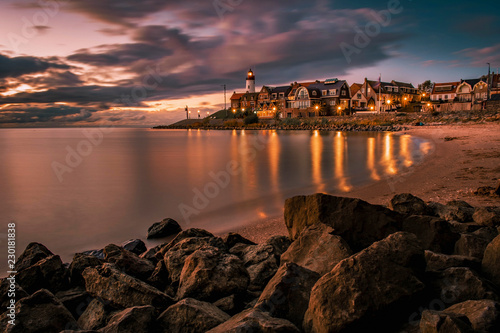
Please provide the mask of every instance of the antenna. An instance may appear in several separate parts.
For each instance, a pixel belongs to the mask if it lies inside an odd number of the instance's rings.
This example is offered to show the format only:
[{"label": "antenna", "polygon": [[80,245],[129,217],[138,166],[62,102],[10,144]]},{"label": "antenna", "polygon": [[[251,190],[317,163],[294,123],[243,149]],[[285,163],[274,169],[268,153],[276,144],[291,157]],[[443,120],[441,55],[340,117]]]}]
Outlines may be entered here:
[{"label": "antenna", "polygon": [[225,84],[223,85],[222,85],[224,89],[224,108],[226,112],[226,117],[228,116],[226,104],[226,84]]}]

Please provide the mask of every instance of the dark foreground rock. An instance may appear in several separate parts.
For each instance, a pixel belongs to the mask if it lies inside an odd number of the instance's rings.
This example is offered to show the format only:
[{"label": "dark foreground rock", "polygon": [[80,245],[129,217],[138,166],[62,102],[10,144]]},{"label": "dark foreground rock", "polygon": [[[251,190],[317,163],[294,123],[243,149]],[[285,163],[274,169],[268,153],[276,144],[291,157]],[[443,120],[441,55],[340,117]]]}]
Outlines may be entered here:
[{"label": "dark foreground rock", "polygon": [[484,253],[484,256],[482,262],[482,268],[487,277],[493,282],[500,288],[500,234],[488,245]]},{"label": "dark foreground rock", "polygon": [[41,332],[48,333],[58,333],[63,330],[68,329],[78,329],[76,321],[69,311],[64,306],[49,290],[42,289],[31,295],[20,300],[16,303],[15,318],[15,325],[13,326],[8,323],[9,320],[8,313],[4,313],[0,318],[0,329],[2,332],[17,333],[37,333]]},{"label": "dark foreground rock", "polygon": [[391,200],[390,199],[389,208],[395,211],[407,216],[414,215],[432,215],[432,209],[421,199],[409,193],[396,194]]},{"label": "dark foreground rock", "polygon": [[154,223],[148,230],[147,239],[160,238],[168,237],[169,236],[174,235],[182,231],[182,229],[178,223],[174,220],[170,218],[166,218],[160,222]]},{"label": "dark foreground rock", "polygon": [[292,239],[297,239],[305,229],[313,224],[322,223],[332,227],[335,231],[335,234],[344,238],[354,251],[365,248],[395,232],[399,231],[402,218],[401,214],[398,213],[379,205],[373,205],[359,199],[332,196],[324,194],[316,194],[308,196],[297,196],[286,200],[284,216],[286,225]]},{"label": "dark foreground rock", "polygon": [[461,316],[466,316],[474,330],[478,332],[487,332],[489,333],[500,332],[500,303],[490,300],[470,300],[452,306],[443,311],[444,313],[455,314]]},{"label": "dark foreground rock", "polygon": [[162,313],[158,318],[158,322],[164,330],[165,332],[176,333],[203,333],[221,324],[230,319],[230,316],[215,306],[210,303],[204,302],[189,298],[186,298],[171,306]]},{"label": "dark foreground rock", "polygon": [[467,317],[463,315],[458,315],[451,313],[446,313],[429,310],[424,310],[422,316],[420,323],[420,332],[427,333],[443,333],[447,332],[462,333],[472,333],[474,332],[469,321]]},{"label": "dark foreground rock", "polygon": [[298,328],[290,322],[284,319],[270,317],[270,315],[257,309],[248,309],[239,314],[234,316],[224,323],[208,331],[210,333],[237,333],[242,332],[281,333],[298,333],[300,332]]},{"label": "dark foreground rock", "polygon": [[108,324],[98,332],[105,333],[141,333],[160,332],[156,322],[156,309],[152,306],[146,305],[144,306],[139,306],[126,309],[115,314],[110,318]]},{"label": "dark foreground rock", "polygon": [[138,239],[132,239],[125,242],[121,245],[124,249],[134,253],[134,254],[139,255],[140,255],[148,250],[145,244],[142,240]]},{"label": "dark foreground rock", "polygon": [[94,296],[108,301],[113,305],[124,308],[146,305],[152,305],[159,309],[165,308],[174,303],[170,297],[151,286],[116,269],[112,264],[107,263],[98,268],[92,267],[86,268],[83,274],[87,291]]},{"label": "dark foreground rock", "polygon": [[390,325],[396,323],[395,318],[405,318],[404,312],[415,305],[419,295],[424,289],[422,278],[425,268],[424,253],[416,236],[412,234],[399,232],[391,235],[385,239],[375,243],[366,249],[342,261],[329,273],[323,276],[315,285],[312,290],[309,305],[304,321],[304,329],[308,332],[322,332],[369,331],[372,326],[388,329]]}]

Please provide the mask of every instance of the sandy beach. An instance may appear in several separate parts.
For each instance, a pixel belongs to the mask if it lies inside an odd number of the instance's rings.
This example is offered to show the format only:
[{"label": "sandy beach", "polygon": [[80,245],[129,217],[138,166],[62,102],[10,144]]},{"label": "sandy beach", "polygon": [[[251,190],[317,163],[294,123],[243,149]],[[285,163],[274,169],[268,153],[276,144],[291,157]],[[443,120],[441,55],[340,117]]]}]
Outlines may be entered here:
[{"label": "sandy beach", "polygon": [[[473,193],[478,187],[485,186],[497,187],[500,177],[500,123],[479,123],[481,124],[435,125],[416,127],[412,127],[400,133],[424,138],[430,140],[434,146],[434,152],[422,163],[412,167],[406,173],[377,182],[342,195],[362,199],[375,204],[387,205],[395,194],[408,192],[427,201],[445,203],[451,200],[463,200],[474,206],[500,206],[500,197],[477,196]],[[274,235],[288,235],[284,222],[283,217],[277,217],[237,230],[240,234],[256,242],[261,242]]]}]

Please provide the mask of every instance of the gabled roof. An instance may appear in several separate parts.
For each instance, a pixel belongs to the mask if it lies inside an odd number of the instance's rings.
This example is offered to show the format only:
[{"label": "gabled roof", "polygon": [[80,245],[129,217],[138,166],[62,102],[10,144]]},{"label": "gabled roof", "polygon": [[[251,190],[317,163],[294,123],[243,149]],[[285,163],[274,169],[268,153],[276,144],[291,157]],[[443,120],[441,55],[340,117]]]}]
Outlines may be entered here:
[{"label": "gabled roof", "polygon": [[361,90],[362,86],[362,84],[355,83],[353,84],[352,84],[350,88],[351,92],[351,96],[352,95],[354,96],[357,92]]},{"label": "gabled roof", "polygon": [[246,94],[244,93],[238,93],[234,92],[230,99],[231,100],[237,100],[241,99],[242,96]]},{"label": "gabled roof", "polygon": [[469,84],[472,88],[478,83],[482,81],[485,82],[480,78],[478,79],[469,79],[461,80],[461,83],[465,82]]},{"label": "gabled roof", "polygon": [[284,93],[286,94],[290,89],[291,91],[291,86],[277,86],[279,87],[272,88],[272,93]]},{"label": "gabled roof", "polygon": [[[446,83],[435,83],[433,87],[433,90],[431,94],[436,94],[451,93],[455,93],[457,88],[460,83],[461,82],[448,82]],[[449,87],[448,89],[442,90],[447,87]]]},{"label": "gabled roof", "polygon": [[394,86],[395,85],[399,87],[403,87],[407,88],[414,89],[416,88],[410,83],[408,83],[396,81],[393,80],[392,82]]}]

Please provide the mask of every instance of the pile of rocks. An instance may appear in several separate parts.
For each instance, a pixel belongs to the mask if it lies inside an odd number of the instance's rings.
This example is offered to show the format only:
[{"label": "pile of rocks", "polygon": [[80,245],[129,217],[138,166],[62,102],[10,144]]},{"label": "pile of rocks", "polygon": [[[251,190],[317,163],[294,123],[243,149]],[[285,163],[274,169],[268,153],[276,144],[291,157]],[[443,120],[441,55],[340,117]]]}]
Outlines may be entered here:
[{"label": "pile of rocks", "polygon": [[355,199],[316,194],[288,199],[285,204],[285,221],[291,237],[273,237],[262,244],[256,244],[233,232],[220,238],[200,228],[179,231],[172,220],[166,220],[149,230],[158,233],[162,227],[178,232],[173,240],[148,250],[140,240],[129,241],[119,246],[111,244],[99,251],[76,254],[69,266],[40,243],[31,243],[16,262],[16,326],[10,326],[7,312],[9,280],[2,279],[0,330],[7,332],[163,332],[359,332],[367,331],[406,332],[498,332],[500,328],[500,237],[498,233],[500,212],[496,209],[474,208],[464,202],[455,201],[445,204],[427,203],[409,194],[395,195],[388,208]]}]

